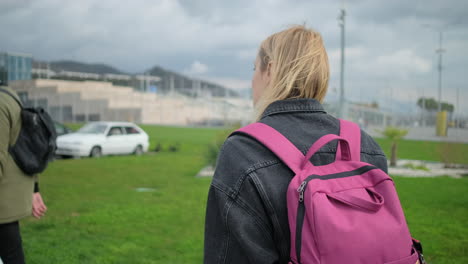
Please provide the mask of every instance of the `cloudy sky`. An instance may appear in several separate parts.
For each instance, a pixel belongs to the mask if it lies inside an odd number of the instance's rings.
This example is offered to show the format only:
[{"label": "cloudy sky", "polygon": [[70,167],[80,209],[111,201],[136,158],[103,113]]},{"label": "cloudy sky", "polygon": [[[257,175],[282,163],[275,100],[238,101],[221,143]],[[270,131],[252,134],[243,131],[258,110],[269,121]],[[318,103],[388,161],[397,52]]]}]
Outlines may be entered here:
[{"label": "cloudy sky", "polygon": [[[259,43],[269,35],[294,24],[304,24],[317,30],[323,35],[331,64],[330,101],[337,95],[339,87],[340,53],[340,30],[337,19],[343,1],[293,0],[150,0],[117,1],[106,0],[0,0],[0,23],[2,30],[0,41],[0,51],[31,53],[36,59],[45,60],[70,59],[93,63],[105,63],[127,72],[140,72],[157,65],[193,76],[218,82],[234,89],[250,88],[253,65]],[[399,107],[395,101],[414,102],[422,94],[433,97],[437,96],[437,68],[438,58],[435,51],[439,44],[439,31],[443,30],[443,43],[444,49],[443,100],[456,104],[457,88],[463,112],[468,113],[468,23],[468,9],[464,0],[416,0],[412,1],[392,0],[347,0],[344,5],[347,12],[346,21],[346,53],[345,86],[347,98],[354,101],[376,101],[386,107]]]}]

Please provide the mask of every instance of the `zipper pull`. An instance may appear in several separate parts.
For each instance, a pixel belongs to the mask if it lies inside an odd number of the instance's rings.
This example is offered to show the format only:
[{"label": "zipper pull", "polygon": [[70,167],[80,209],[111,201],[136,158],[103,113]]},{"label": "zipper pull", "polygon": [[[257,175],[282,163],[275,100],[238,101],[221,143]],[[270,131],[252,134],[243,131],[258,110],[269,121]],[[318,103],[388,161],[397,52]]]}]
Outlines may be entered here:
[{"label": "zipper pull", "polygon": [[303,202],[304,198],[304,192],[307,182],[308,181],[303,181],[297,190],[299,193],[299,202]]}]

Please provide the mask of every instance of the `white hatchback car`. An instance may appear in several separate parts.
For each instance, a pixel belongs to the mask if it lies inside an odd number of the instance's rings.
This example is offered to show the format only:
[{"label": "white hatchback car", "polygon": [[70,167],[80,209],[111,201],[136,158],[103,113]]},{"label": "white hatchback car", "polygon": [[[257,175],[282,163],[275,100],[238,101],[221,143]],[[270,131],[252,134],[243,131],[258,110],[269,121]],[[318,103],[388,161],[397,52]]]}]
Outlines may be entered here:
[{"label": "white hatchback car", "polygon": [[140,155],[148,151],[149,143],[149,137],[142,129],[133,123],[121,122],[90,122],[76,132],[57,137],[57,146],[56,155],[63,156],[72,156],[77,157],[82,156],[99,157],[103,155],[109,155],[132,154]]}]

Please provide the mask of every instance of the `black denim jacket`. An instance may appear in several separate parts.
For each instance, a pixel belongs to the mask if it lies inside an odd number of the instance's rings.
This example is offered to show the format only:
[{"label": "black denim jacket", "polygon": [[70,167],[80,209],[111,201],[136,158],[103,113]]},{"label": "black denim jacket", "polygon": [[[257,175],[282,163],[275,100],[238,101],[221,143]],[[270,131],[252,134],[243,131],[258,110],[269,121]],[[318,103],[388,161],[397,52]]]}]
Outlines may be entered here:
[{"label": "black denim jacket", "polygon": [[[290,233],[288,223],[286,203],[286,192],[289,182],[295,174],[285,165],[269,150],[252,138],[241,134],[235,134],[227,139],[223,146],[218,159],[217,166],[209,191],[207,206],[205,229],[204,263],[208,264],[221,263],[241,264],[246,263],[261,264],[288,263],[290,247]],[[286,137],[300,150],[305,154],[314,142],[326,134],[339,134],[339,120],[327,114],[320,103],[313,99],[290,99],[273,102],[265,111],[260,121],[274,128]],[[361,130],[361,160],[374,165],[387,172],[387,161],[380,147],[369,135]],[[337,143],[335,142],[323,147],[320,151],[311,158],[311,162],[316,165],[324,165],[334,161]]]}]

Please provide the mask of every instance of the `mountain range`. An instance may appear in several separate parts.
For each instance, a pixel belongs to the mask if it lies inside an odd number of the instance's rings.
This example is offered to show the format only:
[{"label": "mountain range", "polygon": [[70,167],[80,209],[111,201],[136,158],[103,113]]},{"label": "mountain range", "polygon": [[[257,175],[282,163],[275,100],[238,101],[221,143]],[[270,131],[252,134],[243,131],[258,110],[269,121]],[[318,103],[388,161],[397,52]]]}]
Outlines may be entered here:
[{"label": "mountain range", "polygon": [[225,96],[238,97],[242,95],[237,92],[218,84],[204,80],[194,79],[177,72],[171,71],[159,66],[154,66],[143,73],[135,74],[127,73],[107,64],[97,63],[86,63],[68,60],[60,60],[58,61],[45,62],[37,61],[33,61],[33,68],[37,68],[44,69],[48,68],[53,71],[58,73],[62,71],[78,72],[100,74],[118,74],[135,75],[148,74],[152,76],[156,76],[161,78],[161,80],[158,84],[158,89],[167,92],[173,88],[179,92],[190,96],[199,95],[200,92],[204,93],[208,91],[213,96]]}]

